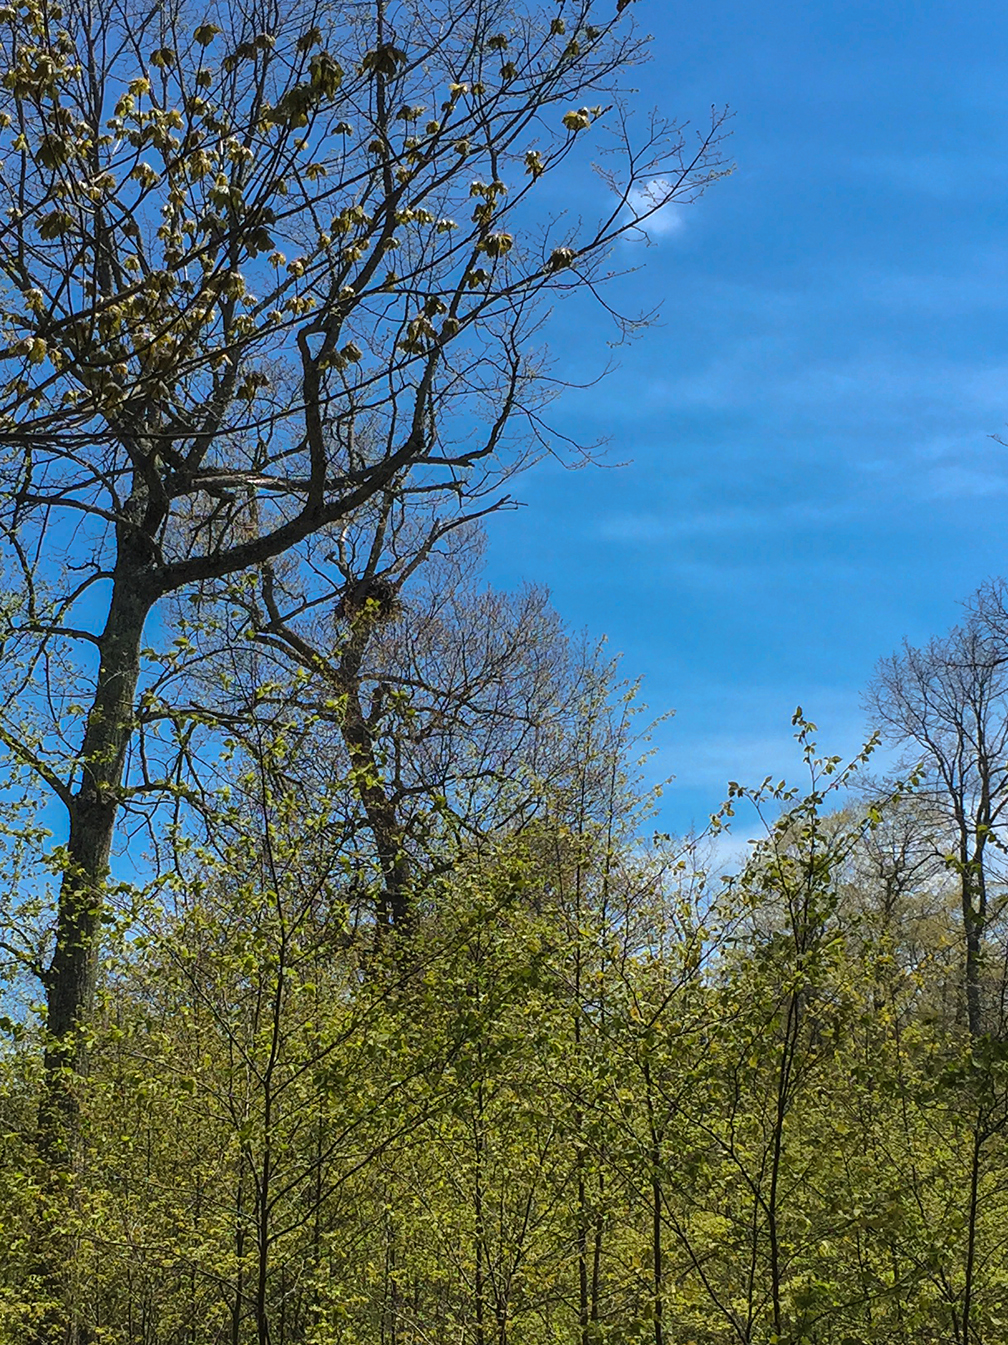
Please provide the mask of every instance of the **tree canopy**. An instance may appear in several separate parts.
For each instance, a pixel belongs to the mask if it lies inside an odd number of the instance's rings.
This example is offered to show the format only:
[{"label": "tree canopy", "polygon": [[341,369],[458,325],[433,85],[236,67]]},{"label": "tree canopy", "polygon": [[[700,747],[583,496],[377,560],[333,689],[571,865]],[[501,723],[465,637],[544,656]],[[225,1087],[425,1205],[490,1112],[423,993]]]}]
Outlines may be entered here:
[{"label": "tree canopy", "polygon": [[[0,10],[0,546],[3,552],[0,840],[4,1048],[0,1052],[0,1340],[11,1345],[632,1345],[996,1345],[1006,1322],[1006,887],[1008,605],[1000,582],[981,588],[950,635],[882,660],[866,698],[878,730],[906,758],[886,780],[867,775],[879,732],[849,761],[823,754],[801,709],[794,716],[801,783],[735,784],[700,836],[654,834],[659,793],[643,776],[649,740],[637,689],[590,639],[568,631],[541,588],[496,592],[480,571],[488,518],[512,502],[512,477],[543,453],[587,453],[550,427],[548,406],[559,390],[541,342],[550,303],[582,294],[621,337],[615,247],[722,174],[719,115],[700,131],[632,116],[629,73],[646,52],[627,0],[340,0],[289,5],[19,1]],[[759,834],[730,874],[722,841],[743,815]]]}]

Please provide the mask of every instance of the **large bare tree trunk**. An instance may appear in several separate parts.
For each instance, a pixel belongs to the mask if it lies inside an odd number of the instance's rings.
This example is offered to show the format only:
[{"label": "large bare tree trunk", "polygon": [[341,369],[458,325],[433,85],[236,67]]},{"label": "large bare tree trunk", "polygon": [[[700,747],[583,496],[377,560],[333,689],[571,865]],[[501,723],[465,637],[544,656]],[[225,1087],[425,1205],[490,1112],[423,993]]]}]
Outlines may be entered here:
[{"label": "large bare tree trunk", "polygon": [[143,563],[145,548],[133,537],[120,539],[120,550],[106,623],[99,641],[99,671],[83,744],[80,782],[69,803],[70,821],[66,865],[59,895],[55,949],[46,976],[47,1018],[46,1079],[39,1126],[42,1154],[51,1163],[64,1166],[72,1161],[77,1105],[73,1077],[87,1072],[85,1020],[94,1002],[105,884],[121,797],[125,764],[134,723],[142,637],[146,619],[158,595],[151,566]]},{"label": "large bare tree trunk", "polygon": [[66,1282],[67,1269],[74,1261],[72,1214],[77,1202],[77,1176],[80,1165],[80,1084],[87,1071],[87,1022],[95,1001],[104,894],[134,719],[144,624],[157,595],[152,567],[143,564],[144,550],[136,534],[121,541],[106,624],[99,640],[99,671],[82,747],[81,774],[75,792],[66,800],[69,812],[67,858],[58,900],[55,950],[45,976],[47,1011],[43,1082],[38,1115],[38,1152],[45,1169],[43,1217],[39,1229],[39,1272],[47,1306],[36,1334],[40,1345],[87,1345],[89,1335],[80,1308]]}]

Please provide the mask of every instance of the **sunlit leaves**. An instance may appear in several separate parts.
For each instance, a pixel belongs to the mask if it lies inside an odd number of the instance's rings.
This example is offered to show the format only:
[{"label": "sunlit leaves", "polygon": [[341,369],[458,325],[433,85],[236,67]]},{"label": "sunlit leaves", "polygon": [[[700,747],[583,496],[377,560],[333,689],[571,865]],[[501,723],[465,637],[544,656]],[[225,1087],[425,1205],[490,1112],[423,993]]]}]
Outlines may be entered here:
[{"label": "sunlit leaves", "polygon": [[401,68],[405,66],[407,61],[406,53],[391,43],[383,43],[365,54],[360,64],[361,72],[386,78],[393,78]]},{"label": "sunlit leaves", "polygon": [[309,66],[312,88],[321,99],[331,99],[339,88],[343,79],[343,71],[338,62],[327,52],[323,51],[312,56]]},{"label": "sunlit leaves", "polygon": [[295,44],[295,49],[300,53],[304,53],[310,50],[314,46],[319,45],[322,41],[322,32],[317,26],[313,26],[298,38]]},{"label": "sunlit leaves", "polygon": [[45,241],[56,239],[70,232],[74,225],[74,218],[67,210],[57,209],[46,214],[40,219],[37,227],[40,238]]},{"label": "sunlit leaves", "polygon": [[51,133],[42,136],[35,155],[36,161],[44,167],[51,169],[56,169],[67,163],[71,157],[72,147],[65,136]]},{"label": "sunlit leaves", "polygon": [[576,132],[588,128],[591,124],[591,117],[588,108],[583,108],[576,111],[569,111],[562,117],[562,123],[569,131]]},{"label": "sunlit leaves", "polygon": [[132,169],[129,176],[147,190],[157,185],[160,180],[160,175],[148,164],[142,162]]},{"label": "sunlit leaves", "polygon": [[514,237],[508,233],[502,231],[490,234],[479,243],[479,250],[483,251],[490,257],[495,259],[505,256],[512,248],[514,244]]}]

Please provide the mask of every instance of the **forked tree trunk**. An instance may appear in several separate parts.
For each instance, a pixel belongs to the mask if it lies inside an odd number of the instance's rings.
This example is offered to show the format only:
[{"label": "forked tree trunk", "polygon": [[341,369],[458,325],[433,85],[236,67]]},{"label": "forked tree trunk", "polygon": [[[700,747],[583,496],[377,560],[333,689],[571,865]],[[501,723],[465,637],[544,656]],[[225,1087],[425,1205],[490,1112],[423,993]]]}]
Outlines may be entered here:
[{"label": "forked tree trunk", "polygon": [[986,888],[983,851],[978,847],[976,854],[962,863],[962,909],[966,947],[965,964],[965,988],[968,1028],[971,1039],[977,1040],[984,1034],[985,1016],[982,991],[982,963],[986,921]]},{"label": "forked tree trunk", "polygon": [[379,939],[389,928],[401,937],[408,935],[414,916],[412,905],[412,870],[405,842],[405,834],[390,787],[384,783],[376,754],[372,732],[360,700],[361,666],[374,621],[365,614],[356,618],[347,646],[338,664],[337,681],[344,703],[340,728],[351,766],[351,777],[366,814],[374,840],[382,876],[382,891],[378,901],[377,924]]}]

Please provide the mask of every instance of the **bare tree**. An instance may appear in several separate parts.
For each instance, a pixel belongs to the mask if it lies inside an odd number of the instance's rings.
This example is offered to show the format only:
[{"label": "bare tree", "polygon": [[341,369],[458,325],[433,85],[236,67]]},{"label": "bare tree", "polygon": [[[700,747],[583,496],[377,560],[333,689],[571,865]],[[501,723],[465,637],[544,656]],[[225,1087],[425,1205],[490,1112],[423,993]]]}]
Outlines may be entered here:
[{"label": "bare tree", "polygon": [[901,651],[880,662],[866,701],[892,740],[923,754],[924,786],[949,827],[952,847],[945,856],[958,878],[965,949],[964,982],[968,1029],[974,1038],[990,1029],[983,996],[983,954],[990,910],[991,857],[1004,853],[1008,808],[1008,665],[1006,650],[983,621],[973,614],[965,623],[919,650],[906,643]]},{"label": "bare tree", "polygon": [[[231,619],[200,626],[204,646],[194,700],[231,718],[236,733],[251,741],[264,719],[297,722],[299,746],[287,768],[309,788],[334,789],[354,799],[341,822],[340,845],[361,825],[368,835],[359,857],[359,876],[377,868],[378,890],[362,884],[364,901],[374,897],[376,930],[407,933],[415,922],[425,885],[466,848],[521,828],[543,806],[548,778],[562,772],[591,661],[582,641],[569,638],[542,588],[527,587],[512,595],[495,591],[481,577],[484,536],[474,521],[423,517],[415,505],[389,492],[340,535],[333,556],[333,589],[327,600],[291,582],[298,576],[265,566],[258,586],[230,602]],[[240,629],[255,634],[252,643],[235,641]]]},{"label": "bare tree", "polygon": [[[598,286],[611,244],[669,201],[694,196],[718,172],[717,119],[689,150],[679,128],[653,120],[640,148],[631,143],[619,98],[620,77],[643,50],[621,2],[597,18],[592,0],[518,4],[496,0],[370,0],[366,3],[214,4],[31,0],[0,11],[4,64],[0,105],[0,184],[10,202],[0,222],[0,328],[3,539],[25,597],[5,639],[11,701],[36,695],[39,722],[27,731],[8,714],[0,738],[64,805],[69,821],[53,951],[46,973],[49,1082],[41,1129],[54,1160],[74,1131],[71,1075],[86,1068],[83,1025],[93,998],[105,883],[118,818],[131,801],[174,785],[168,769],[137,778],[130,755],[139,710],[150,710],[143,673],[145,630],[162,601],[274,563],[325,564],[334,530],[383,491],[486,493],[516,462],[512,421],[541,437],[541,373],[531,345],[539,296]],[[609,126],[624,165],[603,175],[613,194],[597,225],[535,223],[542,178],[568,160],[593,125]]]}]

